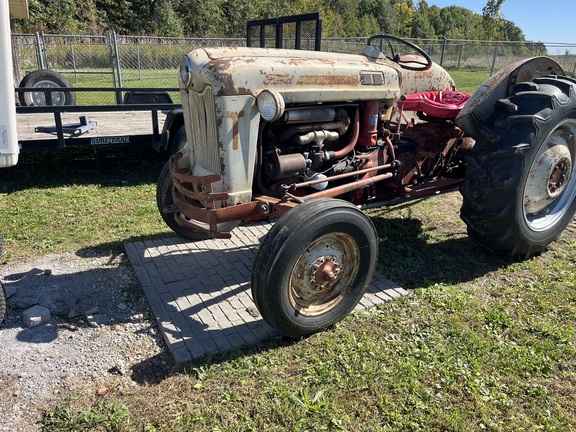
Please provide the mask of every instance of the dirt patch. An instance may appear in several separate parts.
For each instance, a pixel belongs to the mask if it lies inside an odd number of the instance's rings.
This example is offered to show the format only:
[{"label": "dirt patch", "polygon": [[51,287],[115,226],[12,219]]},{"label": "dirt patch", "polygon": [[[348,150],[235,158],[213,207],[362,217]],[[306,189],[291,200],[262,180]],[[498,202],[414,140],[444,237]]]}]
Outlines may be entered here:
[{"label": "dirt patch", "polygon": [[[0,330],[0,386],[2,393],[0,400],[0,431],[29,431],[35,429],[45,407],[54,405],[62,392],[86,386],[95,393],[104,388],[119,388],[136,386],[157,381],[168,374],[174,364],[149,314],[148,305],[140,290],[140,286],[124,255],[104,255],[89,251],[76,254],[49,255],[5,268],[0,273],[0,280],[6,288],[8,306],[6,319]],[[47,322],[30,328],[25,322],[25,311],[38,304],[50,312]]]}]

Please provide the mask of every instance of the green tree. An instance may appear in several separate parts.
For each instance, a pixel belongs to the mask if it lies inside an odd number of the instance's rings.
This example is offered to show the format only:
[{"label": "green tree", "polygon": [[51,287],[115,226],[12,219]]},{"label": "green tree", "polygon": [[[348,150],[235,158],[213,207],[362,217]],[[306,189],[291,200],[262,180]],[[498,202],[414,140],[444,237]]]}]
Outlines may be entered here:
[{"label": "green tree", "polygon": [[505,19],[503,19],[501,23],[501,31],[504,37],[504,40],[511,41],[525,41],[525,36],[522,30],[518,27],[512,22]]},{"label": "green tree", "polygon": [[391,2],[387,0],[360,0],[358,7],[358,12],[362,15],[370,15],[375,18],[379,29],[379,33],[391,33],[396,19],[396,15]]},{"label": "green tree", "polygon": [[500,9],[505,0],[488,0],[486,5],[482,8],[482,20],[483,38],[487,40],[503,40],[503,35],[501,29],[501,24],[502,18],[500,14]]},{"label": "green tree", "polygon": [[81,33],[92,35],[100,34],[105,27],[106,23],[103,22],[97,11],[95,0],[76,0],[77,8],[77,13],[76,17],[81,24],[83,29]]},{"label": "green tree", "polygon": [[30,18],[24,24],[28,32],[41,32],[61,34],[73,33],[80,33],[83,29],[83,23],[77,18],[78,10],[78,6],[74,0],[29,0],[29,10]]},{"label": "green tree", "polygon": [[394,26],[392,34],[396,36],[405,37],[410,37],[412,30],[413,18],[414,12],[412,8],[406,3],[396,3],[392,6],[395,13],[396,19],[396,25]]},{"label": "green tree", "polygon": [[314,12],[319,12],[323,22],[323,37],[351,36],[367,36],[379,33],[422,39],[445,37],[452,39],[496,39],[525,41],[524,33],[512,22],[505,19],[499,11],[505,0],[487,0],[481,15],[461,6],[449,6],[442,8],[434,5],[430,6],[426,0],[170,0],[29,0],[30,20],[16,20],[14,28],[16,32],[27,32],[104,34],[113,30],[125,35],[144,34],[164,36],[221,37],[244,37],[247,20],[260,19]]},{"label": "green tree", "polygon": [[[96,0],[96,5],[99,15],[103,22],[107,23],[105,30],[109,31],[113,30],[122,34],[131,34],[138,33],[141,28],[141,16],[139,12],[142,7],[141,2],[130,2],[126,0]],[[150,19],[150,10],[146,9],[148,20]]]},{"label": "green tree", "polygon": [[184,25],[184,35],[194,37],[218,37],[227,36],[223,7],[224,0],[213,0],[209,1],[199,0],[181,0],[178,11]]},{"label": "green tree", "polygon": [[158,36],[183,36],[184,26],[182,20],[175,11],[173,5],[173,0],[158,0],[154,5],[152,16],[153,17],[154,27],[153,33]]},{"label": "green tree", "polygon": [[436,38],[436,34],[434,28],[431,23],[430,18],[430,9],[427,2],[424,0],[420,0],[416,6],[416,10],[414,14],[412,28],[412,32],[411,36],[414,38],[427,39],[432,39]]},{"label": "green tree", "polygon": [[476,39],[478,35],[479,16],[470,10],[459,6],[448,6],[440,10],[439,19],[437,22],[440,28],[435,28],[437,35],[443,37],[454,39]]}]

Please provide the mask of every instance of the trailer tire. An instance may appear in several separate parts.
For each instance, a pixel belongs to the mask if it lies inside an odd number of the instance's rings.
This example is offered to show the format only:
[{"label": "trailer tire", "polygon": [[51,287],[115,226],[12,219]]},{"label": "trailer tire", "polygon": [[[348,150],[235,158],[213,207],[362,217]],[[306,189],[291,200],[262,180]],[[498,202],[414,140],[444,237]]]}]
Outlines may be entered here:
[{"label": "trailer tire", "polygon": [[[72,86],[68,80],[63,75],[51,70],[36,70],[26,75],[20,83],[19,87],[24,88],[30,88],[39,89],[55,87],[66,88],[71,88]],[[43,91],[28,91],[26,92],[19,92],[19,101],[22,106],[46,106],[45,96]],[[52,105],[76,105],[76,92],[60,90],[51,92],[52,100]]]},{"label": "trailer tire", "polygon": [[469,236],[480,245],[496,253],[525,258],[544,252],[549,244],[557,238],[571,221],[576,211],[576,81],[569,78],[552,76],[535,79],[531,82],[517,84],[512,95],[497,102],[491,130],[498,135],[494,138],[477,141],[467,160],[467,171],[460,189],[463,196],[461,216],[467,227]]},{"label": "trailer tire", "polygon": [[[0,324],[2,324],[5,318],[6,310],[6,295],[4,287],[0,281]],[[3,247],[3,239],[1,235],[0,236],[0,254],[1,254]]]},{"label": "trailer tire", "polygon": [[297,338],[327,329],[347,316],[359,302],[374,274],[378,252],[378,236],[372,221],[352,204],[338,199],[320,198],[300,204],[280,218],[266,236],[258,252],[252,271],[252,295],[256,306],[267,323],[287,336]]},{"label": "trailer tire", "polygon": [[6,296],[4,287],[0,281],[0,325],[2,324],[5,318],[6,310]]}]

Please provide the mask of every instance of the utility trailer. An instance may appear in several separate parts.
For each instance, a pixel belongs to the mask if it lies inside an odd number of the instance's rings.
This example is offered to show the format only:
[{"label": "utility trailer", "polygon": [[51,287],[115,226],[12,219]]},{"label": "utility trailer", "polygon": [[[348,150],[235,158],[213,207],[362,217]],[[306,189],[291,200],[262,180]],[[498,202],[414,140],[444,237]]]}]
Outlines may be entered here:
[{"label": "utility trailer", "polygon": [[[10,152],[17,155],[19,149],[60,148],[71,146],[89,146],[126,143],[149,144],[158,151],[170,153],[178,149],[177,133],[183,124],[181,105],[172,101],[170,92],[177,93],[178,88],[156,88],[96,87],[73,87],[62,74],[45,68],[42,61],[40,69],[27,74],[19,83],[13,81],[11,77],[20,75],[14,72],[10,30],[10,18],[27,18],[27,0],[11,0],[2,4],[3,12],[1,26],[3,75],[0,94],[5,103],[2,108],[2,124],[10,125]],[[76,95],[95,93],[107,95],[112,94],[117,104],[76,105]],[[9,158],[16,160],[0,163],[0,166],[11,166],[17,162],[17,156]]]},{"label": "utility trailer", "polygon": [[148,144],[160,152],[172,153],[180,148],[178,132],[184,133],[181,105],[172,102],[168,92],[176,90],[167,88],[74,88],[73,92],[125,92],[124,103],[119,105],[51,105],[55,94],[71,90],[63,87],[52,87],[48,89],[37,89],[15,88],[18,94],[31,93],[42,94],[47,103],[36,106],[18,106],[14,109],[17,114],[17,130],[19,147],[23,149],[60,148],[75,146],[88,146],[126,144]]},{"label": "utility trailer", "polygon": [[[63,75],[50,70],[38,70],[26,75],[15,89],[13,55],[10,30],[10,18],[28,18],[28,0],[0,1],[0,110],[0,168],[8,168],[18,164],[20,149],[61,148],[72,146],[87,146],[129,144],[149,144],[160,152],[173,153],[183,146],[185,138],[181,105],[173,102],[169,92],[178,92],[179,88],[73,88]],[[113,92],[119,103],[111,105],[76,105],[76,94],[82,92]],[[6,305],[4,289],[0,283],[0,323],[4,320]],[[0,253],[2,245],[0,236]]]}]

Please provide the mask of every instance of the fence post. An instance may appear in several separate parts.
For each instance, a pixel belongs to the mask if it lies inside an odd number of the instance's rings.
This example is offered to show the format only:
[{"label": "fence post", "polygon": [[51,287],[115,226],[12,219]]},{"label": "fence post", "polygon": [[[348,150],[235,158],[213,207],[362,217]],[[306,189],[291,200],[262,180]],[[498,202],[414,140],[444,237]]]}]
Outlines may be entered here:
[{"label": "fence post", "polygon": [[447,40],[448,39],[444,38],[443,43],[441,55],[440,62],[440,66],[442,66],[443,67],[446,50],[447,44]]},{"label": "fence post", "polygon": [[136,40],[137,56],[137,57],[138,79],[141,80],[141,65],[140,50],[139,39],[137,36]]},{"label": "fence post", "polygon": [[42,47],[40,37],[40,35],[37,31],[35,34],[36,45],[37,63],[38,67],[42,70],[45,69],[44,58],[43,59]]},{"label": "fence post", "polygon": [[[117,68],[118,80],[118,87],[123,87],[122,80],[121,67],[120,63],[120,59],[117,42],[117,36],[115,32],[113,32],[113,45],[115,56],[115,60]],[[116,92],[116,95],[117,103],[120,104],[122,103],[123,96],[122,92]]]},{"label": "fence post", "polygon": [[41,69],[48,69],[50,68],[48,54],[46,40],[44,33],[42,31],[41,36],[41,43],[44,61],[44,67]]},{"label": "fence post", "polygon": [[72,58],[74,74],[75,79],[75,83],[78,83],[77,68],[76,60],[75,55],[73,44],[71,39],[70,44],[71,54]]},{"label": "fence post", "polygon": [[495,69],[498,52],[498,42],[495,42],[495,47],[494,52],[492,65],[490,75],[492,76],[494,73],[494,69]]},{"label": "fence post", "polygon": [[463,44],[460,44],[459,54],[458,59],[458,64],[457,69],[459,70],[461,66],[461,61],[463,48]]}]

